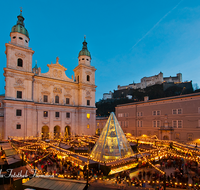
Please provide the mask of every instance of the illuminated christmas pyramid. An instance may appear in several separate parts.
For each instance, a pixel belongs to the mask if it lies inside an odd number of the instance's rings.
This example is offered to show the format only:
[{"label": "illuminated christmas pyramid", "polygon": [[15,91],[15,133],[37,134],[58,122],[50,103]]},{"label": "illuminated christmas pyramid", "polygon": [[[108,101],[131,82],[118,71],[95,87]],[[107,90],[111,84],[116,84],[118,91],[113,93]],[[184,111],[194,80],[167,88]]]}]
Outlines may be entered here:
[{"label": "illuminated christmas pyramid", "polygon": [[90,155],[91,158],[95,160],[104,162],[112,160],[116,160],[122,158],[131,156],[133,153],[132,149],[129,144],[124,134],[114,113],[112,112],[105,125],[100,136],[93,149]]}]

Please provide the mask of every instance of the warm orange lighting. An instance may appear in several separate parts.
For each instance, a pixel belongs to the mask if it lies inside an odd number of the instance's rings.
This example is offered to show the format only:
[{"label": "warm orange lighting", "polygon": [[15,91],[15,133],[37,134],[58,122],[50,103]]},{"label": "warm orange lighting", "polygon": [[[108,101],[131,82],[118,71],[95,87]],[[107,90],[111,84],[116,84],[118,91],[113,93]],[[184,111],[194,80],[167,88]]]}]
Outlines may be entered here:
[{"label": "warm orange lighting", "polygon": [[90,119],[90,115],[91,114],[87,113],[87,119]]}]

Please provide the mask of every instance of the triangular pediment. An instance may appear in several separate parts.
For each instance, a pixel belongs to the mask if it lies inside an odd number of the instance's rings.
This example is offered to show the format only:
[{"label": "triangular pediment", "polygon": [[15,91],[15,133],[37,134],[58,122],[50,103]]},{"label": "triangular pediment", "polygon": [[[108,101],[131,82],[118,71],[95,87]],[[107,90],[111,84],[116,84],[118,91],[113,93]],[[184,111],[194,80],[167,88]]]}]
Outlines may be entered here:
[{"label": "triangular pediment", "polygon": [[90,155],[91,158],[97,161],[105,162],[107,161],[120,159],[125,157],[129,157],[134,154],[133,153],[132,149],[130,146],[129,142],[128,142],[124,133],[120,126],[114,113],[111,113],[110,116],[107,121],[98,140],[95,145]]},{"label": "triangular pediment", "polygon": [[68,69],[66,68],[57,62],[58,63],[53,64],[53,63],[46,65],[50,68],[55,69],[59,69],[65,71]]},{"label": "triangular pediment", "polygon": [[46,73],[41,73],[41,76],[52,78],[57,79],[69,81],[73,81],[73,79],[68,78],[65,73],[65,71],[68,69],[66,68],[58,62],[59,58],[57,56],[56,61],[56,62],[54,65],[53,63],[46,65],[49,67],[49,71]]}]

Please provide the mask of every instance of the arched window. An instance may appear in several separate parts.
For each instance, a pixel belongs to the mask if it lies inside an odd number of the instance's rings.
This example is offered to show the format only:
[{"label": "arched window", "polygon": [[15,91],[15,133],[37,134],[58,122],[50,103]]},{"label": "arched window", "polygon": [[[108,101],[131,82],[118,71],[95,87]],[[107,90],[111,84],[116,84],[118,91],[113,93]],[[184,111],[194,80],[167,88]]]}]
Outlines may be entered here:
[{"label": "arched window", "polygon": [[90,77],[91,76],[87,75],[87,81],[90,81]]},{"label": "arched window", "polygon": [[23,67],[23,61],[20,57],[17,62],[17,66],[22,67]]},{"label": "arched window", "polygon": [[57,94],[55,97],[55,103],[59,103],[59,96]]},{"label": "arched window", "polygon": [[77,82],[79,82],[79,75],[77,78]]}]

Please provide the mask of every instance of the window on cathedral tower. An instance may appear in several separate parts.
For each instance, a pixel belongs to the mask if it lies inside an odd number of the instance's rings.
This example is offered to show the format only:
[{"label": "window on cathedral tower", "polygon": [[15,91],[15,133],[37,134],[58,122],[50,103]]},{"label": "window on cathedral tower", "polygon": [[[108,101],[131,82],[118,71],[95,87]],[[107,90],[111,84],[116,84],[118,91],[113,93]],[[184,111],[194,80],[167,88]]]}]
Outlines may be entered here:
[{"label": "window on cathedral tower", "polygon": [[91,76],[87,75],[87,81],[90,81],[90,77]]},{"label": "window on cathedral tower", "polygon": [[90,113],[87,113],[87,119],[90,119]]},{"label": "window on cathedral tower", "polygon": [[23,61],[20,57],[17,61],[17,66],[22,67],[23,67]]},{"label": "window on cathedral tower", "polygon": [[90,103],[90,100],[87,100],[87,104],[89,107]]},{"label": "window on cathedral tower", "polygon": [[22,98],[22,91],[17,91],[17,98]]},{"label": "window on cathedral tower", "polygon": [[59,96],[55,96],[55,103],[59,103]]},{"label": "window on cathedral tower", "polygon": [[22,110],[17,109],[16,112],[16,116],[22,116]]},{"label": "window on cathedral tower", "polygon": [[21,124],[17,124],[16,127],[16,129],[21,129]]}]

